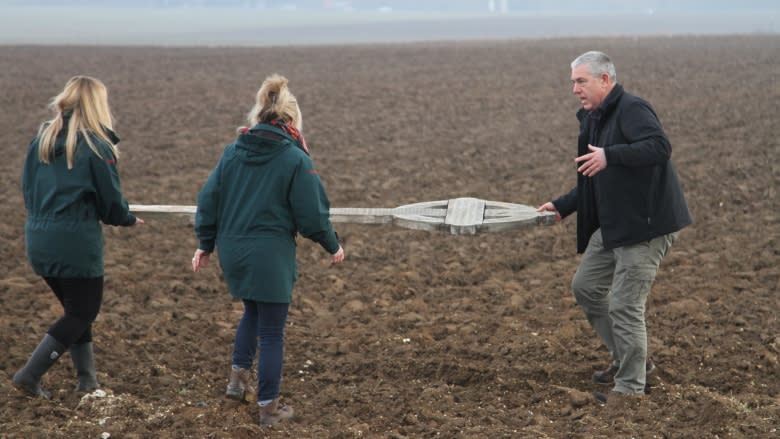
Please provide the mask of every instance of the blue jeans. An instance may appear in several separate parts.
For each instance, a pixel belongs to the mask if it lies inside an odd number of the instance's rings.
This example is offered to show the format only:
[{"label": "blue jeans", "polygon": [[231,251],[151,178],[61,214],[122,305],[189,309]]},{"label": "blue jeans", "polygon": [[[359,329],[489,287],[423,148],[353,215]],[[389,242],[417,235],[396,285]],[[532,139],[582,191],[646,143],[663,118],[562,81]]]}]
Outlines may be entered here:
[{"label": "blue jeans", "polygon": [[258,362],[258,401],[276,399],[279,395],[283,362],[284,340],[284,331],[289,307],[288,303],[268,303],[243,300],[244,308],[244,313],[237,328],[232,359],[232,365],[250,370],[258,347],[260,351]]}]

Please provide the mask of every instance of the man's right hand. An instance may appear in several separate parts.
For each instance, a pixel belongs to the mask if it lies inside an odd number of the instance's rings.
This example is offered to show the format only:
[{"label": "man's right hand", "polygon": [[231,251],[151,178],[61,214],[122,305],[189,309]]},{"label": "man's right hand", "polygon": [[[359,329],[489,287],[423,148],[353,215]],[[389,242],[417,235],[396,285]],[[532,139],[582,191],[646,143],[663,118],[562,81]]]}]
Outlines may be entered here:
[{"label": "man's right hand", "polygon": [[560,214],[557,210],[552,202],[547,202],[537,208],[537,212],[554,212],[555,214],[555,219],[556,223],[559,223],[562,219]]}]

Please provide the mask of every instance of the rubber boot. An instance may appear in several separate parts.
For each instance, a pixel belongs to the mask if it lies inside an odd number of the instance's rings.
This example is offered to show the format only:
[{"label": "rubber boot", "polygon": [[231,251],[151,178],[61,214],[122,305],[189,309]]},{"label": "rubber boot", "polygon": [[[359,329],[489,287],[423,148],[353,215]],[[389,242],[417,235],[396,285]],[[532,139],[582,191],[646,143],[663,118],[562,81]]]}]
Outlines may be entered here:
[{"label": "rubber boot", "polygon": [[34,397],[40,397],[48,399],[51,397],[50,393],[43,390],[40,385],[40,381],[43,375],[50,369],[65,350],[65,346],[60,343],[47,333],[34,351],[23,368],[18,370],[13,377],[13,385],[18,389]]},{"label": "rubber boot", "polygon": [[70,346],[71,357],[73,365],[77,373],[78,383],[76,390],[79,392],[89,392],[100,387],[96,377],[96,372],[94,362],[93,342],[88,342]]},{"label": "rubber boot", "polygon": [[271,403],[264,405],[259,405],[259,423],[264,426],[273,425],[292,417],[294,412],[291,406],[284,405],[279,402],[279,398],[275,398]]},{"label": "rubber boot", "polygon": [[231,368],[230,379],[226,389],[226,397],[242,401],[245,399],[247,393],[255,393],[253,385],[253,380],[251,371],[237,366],[232,366]]}]

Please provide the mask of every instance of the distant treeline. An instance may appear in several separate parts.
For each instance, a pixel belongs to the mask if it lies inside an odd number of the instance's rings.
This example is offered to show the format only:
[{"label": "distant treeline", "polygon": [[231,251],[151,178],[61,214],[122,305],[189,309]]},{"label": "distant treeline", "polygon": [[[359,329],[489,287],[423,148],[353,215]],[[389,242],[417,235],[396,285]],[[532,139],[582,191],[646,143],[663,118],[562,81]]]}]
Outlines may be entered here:
[{"label": "distant treeline", "polygon": [[[577,0],[351,0],[283,0],[279,1],[265,0],[68,0],[67,7],[173,8],[182,7],[292,9],[322,10],[397,11],[405,11],[462,13],[475,12],[559,12],[606,11],[627,12],[631,11],[652,12],[683,12],[704,11],[708,12],[750,10],[780,10],[780,0],[635,0],[631,1],[619,0],[602,0],[598,2],[585,2]],[[64,6],[62,0],[0,0],[0,6]]]}]

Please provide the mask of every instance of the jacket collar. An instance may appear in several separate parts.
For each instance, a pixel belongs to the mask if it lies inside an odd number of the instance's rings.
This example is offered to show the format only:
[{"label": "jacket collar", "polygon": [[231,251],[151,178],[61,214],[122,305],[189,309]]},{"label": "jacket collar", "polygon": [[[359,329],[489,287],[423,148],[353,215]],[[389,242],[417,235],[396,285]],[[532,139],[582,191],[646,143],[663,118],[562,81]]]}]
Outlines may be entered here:
[{"label": "jacket collar", "polygon": [[624,90],[621,84],[617,83],[604,99],[599,107],[594,111],[590,112],[581,107],[576,114],[578,119],[581,121],[590,113],[598,113],[597,118],[599,118],[614,111],[617,104],[624,93]]},{"label": "jacket collar", "polygon": [[613,111],[624,92],[622,85],[616,83],[615,85],[608,95],[605,98],[597,110],[599,112],[603,115],[605,115]]},{"label": "jacket collar", "polygon": [[292,136],[280,128],[270,124],[264,123],[259,123],[245,131],[242,135],[258,136],[262,136],[263,132],[277,134],[275,135],[280,136],[294,142],[295,140]]},{"label": "jacket collar", "polygon": [[103,127],[104,132],[106,133],[111,141],[114,145],[118,144],[120,141],[120,139],[116,133],[112,130],[105,127]]}]

